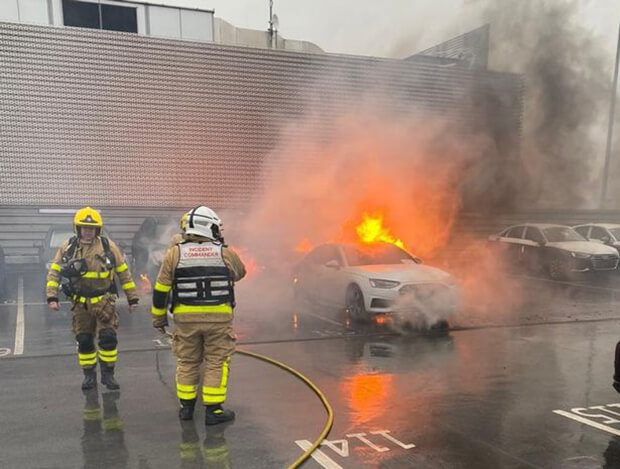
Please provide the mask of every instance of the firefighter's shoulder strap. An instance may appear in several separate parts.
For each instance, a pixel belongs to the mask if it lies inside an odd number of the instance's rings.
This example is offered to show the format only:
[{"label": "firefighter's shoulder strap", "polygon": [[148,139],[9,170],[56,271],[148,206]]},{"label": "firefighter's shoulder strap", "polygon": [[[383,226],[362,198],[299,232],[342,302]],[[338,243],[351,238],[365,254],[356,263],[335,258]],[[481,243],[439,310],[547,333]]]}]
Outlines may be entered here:
[{"label": "firefighter's shoulder strap", "polygon": [[69,241],[62,255],[62,262],[66,264],[68,261],[72,259],[78,246],[79,242],[79,240],[77,236],[72,236],[69,240]]},{"label": "firefighter's shoulder strap", "polygon": [[105,256],[109,259],[112,264],[113,267],[116,267],[116,259],[110,247],[110,242],[108,238],[104,236],[100,236],[100,237],[105,254]]},{"label": "firefighter's shoulder strap", "polygon": [[[66,247],[62,257],[62,262],[65,263],[72,259],[79,244],[79,238],[76,236],[72,236],[69,241],[67,247]],[[116,259],[112,251],[110,246],[110,242],[108,238],[104,236],[100,236],[105,255],[109,260],[114,268],[116,265]]]}]

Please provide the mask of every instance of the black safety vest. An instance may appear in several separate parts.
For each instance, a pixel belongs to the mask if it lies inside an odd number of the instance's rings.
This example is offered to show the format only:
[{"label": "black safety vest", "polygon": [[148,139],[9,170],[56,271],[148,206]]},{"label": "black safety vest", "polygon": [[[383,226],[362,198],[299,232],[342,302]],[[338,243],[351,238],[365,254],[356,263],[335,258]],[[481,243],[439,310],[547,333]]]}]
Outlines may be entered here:
[{"label": "black safety vest", "polygon": [[232,275],[223,258],[221,244],[210,242],[193,242],[187,241],[177,245],[179,252],[179,261],[175,270],[173,285],[173,303],[195,306],[218,305],[229,304],[234,307],[235,302]]}]

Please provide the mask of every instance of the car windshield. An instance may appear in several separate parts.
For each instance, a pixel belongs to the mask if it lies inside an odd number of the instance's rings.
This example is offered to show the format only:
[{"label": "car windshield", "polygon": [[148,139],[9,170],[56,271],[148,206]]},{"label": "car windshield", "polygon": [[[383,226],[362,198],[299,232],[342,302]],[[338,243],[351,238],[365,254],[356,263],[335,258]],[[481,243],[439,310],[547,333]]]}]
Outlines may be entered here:
[{"label": "car windshield", "polygon": [[358,246],[343,246],[344,252],[349,266],[376,265],[389,265],[396,264],[417,263],[418,261],[402,249],[390,244],[376,244],[378,245]]},{"label": "car windshield", "polygon": [[69,229],[70,230],[54,230],[51,235],[50,240],[50,248],[59,248],[63,242],[69,240],[73,235],[73,231]]},{"label": "car windshield", "polygon": [[552,227],[543,229],[543,232],[546,238],[550,242],[578,241],[585,241],[585,238],[583,237],[573,229],[568,227]]},{"label": "car windshield", "polygon": [[609,229],[610,232],[617,240],[620,239],[620,228],[613,228]]}]

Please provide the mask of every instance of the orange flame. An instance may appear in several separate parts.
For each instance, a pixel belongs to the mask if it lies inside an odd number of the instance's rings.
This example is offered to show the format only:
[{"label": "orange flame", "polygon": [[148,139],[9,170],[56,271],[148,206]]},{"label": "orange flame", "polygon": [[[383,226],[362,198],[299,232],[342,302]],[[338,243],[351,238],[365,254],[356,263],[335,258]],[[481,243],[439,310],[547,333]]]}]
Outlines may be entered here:
[{"label": "orange flame", "polygon": [[355,227],[359,242],[366,244],[370,244],[378,242],[383,242],[393,244],[403,249],[406,249],[404,242],[400,239],[393,236],[388,228],[384,226],[384,218],[382,214],[378,213],[372,215],[364,212],[362,216],[364,220]]},{"label": "orange flame", "polygon": [[311,242],[306,238],[305,238],[300,241],[300,242],[295,248],[296,253],[306,254],[310,252],[313,248],[313,246]]},{"label": "orange flame", "polygon": [[143,293],[147,293],[151,292],[152,288],[151,282],[146,274],[140,274],[140,279],[139,286],[140,284],[140,289]]}]

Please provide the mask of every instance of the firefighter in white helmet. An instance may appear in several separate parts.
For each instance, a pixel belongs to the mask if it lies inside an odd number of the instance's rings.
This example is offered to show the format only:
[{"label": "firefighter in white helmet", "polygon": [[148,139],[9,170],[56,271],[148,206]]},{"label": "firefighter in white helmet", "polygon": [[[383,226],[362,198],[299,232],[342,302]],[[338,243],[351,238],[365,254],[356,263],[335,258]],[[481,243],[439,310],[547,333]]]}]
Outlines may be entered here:
[{"label": "firefighter in white helmet", "polygon": [[223,410],[222,405],[226,399],[230,360],[235,348],[232,322],[235,303],[234,284],[245,276],[245,267],[236,253],[224,244],[221,232],[221,221],[214,211],[204,206],[199,206],[188,212],[187,223],[184,228],[183,241],[169,248],[165,256],[154,288],[152,310],[153,326],[165,333],[167,324],[166,309],[170,301],[176,328],[173,335],[173,351],[177,358],[176,388],[180,404],[179,416],[183,420],[192,420],[200,383],[200,366],[204,360],[205,370],[202,385],[202,401],[206,405],[205,424],[212,425],[232,420],[236,414],[230,410]]},{"label": "firefighter in white helmet", "polygon": [[[90,207],[84,207],[76,212],[74,219],[74,230],[76,235],[62,244],[53,260],[47,276],[47,303],[52,310],[59,310],[59,288],[63,283],[63,292],[73,301],[73,329],[78,345],[78,353],[79,363],[85,374],[82,389],[92,389],[96,384],[96,372],[95,368],[98,357],[102,375],[101,382],[109,389],[119,389],[119,384],[115,381],[114,372],[117,356],[117,330],[119,322],[119,317],[115,307],[117,296],[115,278],[119,277],[121,286],[127,297],[130,311],[137,309],[138,299],[136,287],[122,253],[115,243],[102,235],[103,222],[100,212]],[[95,344],[95,334],[98,334],[98,352]]]}]

